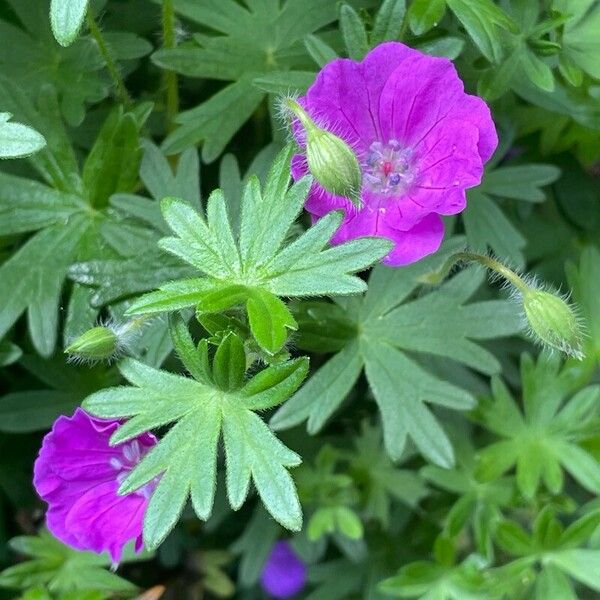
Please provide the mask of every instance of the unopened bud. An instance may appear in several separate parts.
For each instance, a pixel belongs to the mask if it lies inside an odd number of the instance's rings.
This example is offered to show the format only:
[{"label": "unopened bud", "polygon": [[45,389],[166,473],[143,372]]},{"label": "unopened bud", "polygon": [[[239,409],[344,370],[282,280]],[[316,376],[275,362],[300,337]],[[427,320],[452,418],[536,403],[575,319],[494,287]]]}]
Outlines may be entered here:
[{"label": "unopened bud", "polygon": [[304,128],[306,137],[306,154],[309,170],[319,184],[328,191],[336,195],[348,198],[358,207],[362,205],[360,195],[362,184],[362,174],[359,162],[351,147],[342,139],[336,135],[317,126],[304,109],[295,100],[286,100],[285,105],[299,120]]},{"label": "unopened bud", "polygon": [[582,346],[583,334],[575,310],[563,298],[550,292],[538,289],[530,288],[522,292],[522,297],[525,314],[533,335],[544,343],[569,355],[579,359],[583,358]]},{"label": "unopened bud", "polygon": [[96,326],[84,333],[76,339],[65,349],[65,353],[69,354],[79,359],[93,361],[110,359],[114,357],[119,348],[119,340],[117,335],[113,330],[106,326]]}]

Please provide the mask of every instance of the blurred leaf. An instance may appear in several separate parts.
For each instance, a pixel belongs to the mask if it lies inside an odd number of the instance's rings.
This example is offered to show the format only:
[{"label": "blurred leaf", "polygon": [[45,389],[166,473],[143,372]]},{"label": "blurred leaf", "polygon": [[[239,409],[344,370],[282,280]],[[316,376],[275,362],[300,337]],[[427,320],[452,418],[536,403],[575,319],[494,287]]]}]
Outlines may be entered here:
[{"label": "blurred leaf", "polygon": [[[297,81],[285,82],[283,72],[304,71],[310,66],[304,47],[298,42],[336,19],[337,0],[289,0],[284,3],[250,2],[245,5],[229,0],[209,0],[199,5],[193,0],[177,0],[174,7],[183,16],[204,27],[217,31],[220,35],[195,34],[193,43],[184,44],[175,49],[161,49],[151,57],[158,66],[187,76],[214,79],[233,82],[196,107],[179,114],[176,120],[179,126],[162,144],[167,153],[172,154],[203,141],[202,157],[207,163],[215,160],[236,133],[255,111],[266,96],[262,90],[284,92],[299,86]],[[277,73],[277,85],[262,83],[256,88],[252,81],[266,82],[273,72]],[[309,80],[302,76],[302,85]]]},{"label": "blurred leaf", "polygon": [[350,58],[356,60],[361,60],[368,51],[369,47],[367,33],[364,24],[356,11],[350,5],[343,3],[340,8],[340,15],[339,17],[341,33],[346,47],[347,52]]},{"label": "blurred leaf", "polygon": [[416,35],[422,35],[437,25],[442,19],[446,10],[446,0],[414,0],[410,4],[408,11],[408,17],[411,30]]},{"label": "blurred leaf", "polygon": [[7,158],[14,158],[27,156],[36,152],[43,148],[46,144],[44,137],[32,128],[20,123],[9,122],[12,116],[10,113],[0,113],[0,159]]},{"label": "blurred leaf", "polygon": [[83,594],[90,592],[132,593],[137,589],[134,585],[105,568],[110,565],[110,560],[107,556],[73,550],[52,537],[48,532],[42,530],[38,536],[25,536],[13,538],[10,543],[11,548],[20,554],[30,556],[32,560],[27,560],[5,570],[0,573],[0,587],[25,590],[42,585],[62,593],[77,593],[77,598],[95,598]]},{"label": "blurred leaf", "polygon": [[492,62],[498,63],[502,57],[502,44],[499,29],[515,29],[516,25],[506,12],[490,0],[445,0],[448,6],[460,21],[475,44],[486,58]]},{"label": "blurred leaf", "polygon": [[384,0],[376,15],[370,38],[371,47],[385,41],[398,39],[404,19],[406,11],[406,0]]},{"label": "blurred leaf", "polygon": [[51,0],[50,11],[50,19],[53,33],[58,42],[63,46],[68,46],[75,40],[85,17],[88,3],[88,0]]}]

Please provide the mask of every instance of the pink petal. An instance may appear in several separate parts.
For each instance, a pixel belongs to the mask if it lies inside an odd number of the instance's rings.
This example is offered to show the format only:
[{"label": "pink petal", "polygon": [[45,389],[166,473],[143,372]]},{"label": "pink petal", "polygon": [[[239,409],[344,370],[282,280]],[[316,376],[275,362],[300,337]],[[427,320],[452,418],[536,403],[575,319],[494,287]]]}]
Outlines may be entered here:
[{"label": "pink petal", "polygon": [[80,548],[90,550],[99,553],[106,551],[110,553],[113,562],[118,563],[120,559],[123,547],[131,540],[137,539],[142,533],[143,518],[148,501],[142,496],[135,493],[124,496],[117,495],[118,482],[114,481],[100,484],[92,488],[77,501],[69,510],[64,524],[70,535],[76,538]]}]

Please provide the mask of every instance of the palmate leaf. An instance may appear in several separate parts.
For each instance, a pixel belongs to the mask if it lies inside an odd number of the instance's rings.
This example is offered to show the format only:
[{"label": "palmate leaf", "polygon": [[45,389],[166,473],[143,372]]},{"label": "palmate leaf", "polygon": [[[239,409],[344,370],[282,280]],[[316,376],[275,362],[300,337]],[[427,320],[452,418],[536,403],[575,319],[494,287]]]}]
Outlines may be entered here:
[{"label": "palmate leaf", "polygon": [[115,193],[110,198],[110,206],[129,221],[148,228],[154,238],[149,244],[140,246],[140,253],[117,258],[76,263],[69,270],[69,277],[81,284],[94,287],[90,299],[93,306],[99,307],[127,297],[154,289],[168,281],[194,275],[194,269],[185,265],[156,246],[161,236],[170,231],[160,211],[160,200],[173,192],[196,208],[200,208],[200,184],[198,155],[195,149],[189,149],[182,154],[174,172],[161,151],[150,141],[142,140],[144,150],[139,176],[152,199],[129,193]]},{"label": "palmate leaf", "polygon": [[133,385],[104,389],[87,398],[82,405],[95,416],[131,419],[114,433],[111,443],[118,443],[150,430],[174,423],[161,441],[142,461],[122,484],[120,493],[128,493],[160,476],[160,480],[152,496],[145,516],[144,533],[146,544],[151,548],[158,546],[175,524],[189,496],[199,518],[206,520],[212,512],[216,482],[218,443],[222,436],[226,461],[228,498],[232,508],[237,509],[244,503],[252,479],[266,508],[276,520],[289,529],[300,530],[302,514],[293,481],[287,469],[301,463],[300,457],[281,443],[255,412],[276,406],[288,398],[300,385],[308,370],[308,359],[300,358],[269,367],[248,380],[244,380],[246,361],[241,340],[233,333],[225,337],[216,352],[211,369],[204,344],[196,348],[186,327],[180,319],[172,324],[172,337],[175,348],[183,363],[195,379],[156,370],[131,359],[124,360],[120,365],[121,374]]},{"label": "palmate leaf", "polygon": [[[37,98],[44,87],[51,83],[58,92],[62,114],[70,125],[79,125],[85,117],[85,104],[98,102],[110,95],[111,81],[105,70],[105,62],[95,41],[89,36],[82,37],[66,48],[59,45],[52,34],[48,0],[7,0],[23,27],[0,20],[0,37],[3,41],[3,51],[0,57],[0,73],[19,84],[20,88],[32,99]],[[113,55],[125,69],[131,69],[132,61],[148,54],[152,48],[148,42],[134,34],[125,32],[109,32],[104,35]],[[76,10],[57,10],[62,7],[85,9],[81,0],[54,0],[52,13],[70,30],[64,29],[60,42],[65,44],[74,40],[73,32],[77,20],[84,15]],[[53,27],[59,23],[52,20]]]},{"label": "palmate leaf", "polygon": [[[79,172],[72,148],[58,125],[49,130],[48,147],[29,159],[33,165],[53,187],[32,180],[0,173],[0,235],[8,235],[35,232],[0,268],[0,303],[3,307],[0,316],[0,338],[4,335],[22,313],[27,312],[29,328],[34,347],[43,356],[51,356],[56,343],[60,299],[68,269],[75,262],[126,257],[139,253],[156,243],[156,234],[130,220],[121,219],[106,207],[111,193],[131,191],[137,182],[137,170],[140,158],[138,133],[147,113],[143,106],[135,111],[125,112],[119,107],[107,118],[84,165],[82,178]],[[69,304],[68,325],[72,322],[76,303],[83,310],[82,293],[77,286]]]},{"label": "palmate leaf", "polygon": [[171,311],[194,305],[200,314],[223,311],[241,304],[246,306],[252,332],[259,345],[268,353],[275,353],[282,347],[287,337],[286,329],[296,329],[296,323],[281,297],[354,294],[365,290],[366,284],[352,273],[365,269],[389,252],[391,243],[385,239],[362,238],[331,248],[325,247],[341,222],[341,214],[332,212],[287,246],[283,245],[289,230],[302,208],[311,182],[307,177],[288,189],[290,178],[289,165],[293,149],[291,144],[277,156],[262,191],[257,177],[250,177],[245,187],[242,199],[239,233],[230,226],[224,195],[220,189],[212,193],[207,204],[206,219],[185,202],[171,198],[162,201],[164,219],[178,236],[161,239],[161,247],[198,269],[206,277],[178,281],[163,286],[157,291],[143,296],[130,307],[129,314],[138,314]]},{"label": "palmate leaf", "polygon": [[484,273],[468,269],[425,296],[411,297],[419,287],[419,277],[433,269],[464,242],[459,238],[448,242],[439,254],[397,271],[380,265],[374,269],[369,281],[369,289],[365,296],[346,305],[347,320],[354,325],[355,336],[347,336],[344,348],[317,371],[301,390],[294,395],[273,417],[271,424],[276,430],[288,428],[308,419],[308,432],[313,434],[319,431],[343,401],[364,368],[372,391],[381,413],[386,449],[393,459],[401,458],[408,436],[412,439],[422,454],[435,464],[447,467],[454,461],[451,443],[426,403],[462,410],[474,407],[474,399],[469,392],[438,378],[423,368],[411,353],[427,353],[453,360],[486,374],[498,372],[501,367],[493,355],[474,342],[514,334],[521,329],[519,317],[510,302],[502,300],[466,303],[484,280]]},{"label": "palmate leaf", "polygon": [[[265,91],[293,91],[296,83],[303,87],[307,85],[309,72],[316,67],[308,57],[301,39],[337,19],[337,0],[249,0],[243,4],[232,0],[209,0],[199,3],[194,0],[177,0],[174,6],[180,15],[202,26],[221,33],[217,35],[195,34],[194,43],[184,44],[175,49],[161,49],[153,54],[152,59],[159,67],[175,71],[183,75],[232,82],[197,107],[183,112],[176,119],[180,126],[165,139],[163,147],[167,153],[176,153],[199,142],[203,142],[202,156],[206,163],[216,159],[230,140],[265,98]],[[374,3],[364,0],[355,0],[351,3],[358,7]],[[283,80],[286,71],[292,75],[287,85]],[[274,83],[270,74],[278,75]]]},{"label": "palmate leaf", "polygon": [[481,450],[477,472],[479,477],[487,481],[495,479],[515,466],[517,486],[525,497],[533,498],[542,482],[551,493],[558,494],[564,486],[564,468],[583,487],[593,493],[600,492],[600,464],[590,453],[581,446],[581,441],[595,434],[598,426],[598,401],[600,397],[600,386],[590,386],[578,392],[569,401],[564,400],[577,387],[568,368],[561,372],[560,357],[541,354],[536,364],[528,355],[523,357],[521,367],[523,386],[523,413],[519,408],[507,388],[499,378],[493,381],[493,400],[482,403],[478,410],[478,418],[487,428],[502,439]]},{"label": "palmate leaf", "polygon": [[[22,536],[11,539],[9,545],[17,553],[31,558],[5,570],[0,573],[0,587],[25,590],[34,588],[48,589],[61,594],[73,593],[72,598],[87,598],[86,591],[94,590],[98,595],[89,598],[103,598],[110,594],[132,594],[137,590],[136,586],[109,570],[110,562],[109,556],[75,550],[61,543],[46,531],[42,530],[37,536]],[[125,552],[124,562],[131,560],[133,553],[129,547]],[[51,598],[44,594],[41,598]]]}]

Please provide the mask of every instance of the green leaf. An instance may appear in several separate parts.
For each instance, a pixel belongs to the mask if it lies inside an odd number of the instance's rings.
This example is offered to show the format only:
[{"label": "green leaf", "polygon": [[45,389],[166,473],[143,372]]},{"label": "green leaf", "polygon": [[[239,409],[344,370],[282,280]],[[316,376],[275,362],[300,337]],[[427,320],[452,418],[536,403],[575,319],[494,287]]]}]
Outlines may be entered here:
[{"label": "green leaf", "polygon": [[[308,418],[307,429],[312,436],[321,429],[351,390],[356,382],[362,370],[363,362],[356,344],[350,344],[319,369],[310,379],[272,418],[270,424],[276,430],[286,429],[296,425]],[[319,401],[315,402],[316,397]]]},{"label": "green leaf", "polygon": [[304,93],[315,80],[315,73],[310,71],[283,71],[279,72],[274,72],[258,77],[253,80],[253,85],[263,91],[272,94],[294,95]]},{"label": "green leaf", "polygon": [[[495,301],[465,304],[483,280],[483,273],[467,270],[429,294],[419,295],[402,304],[419,286],[419,278],[444,260],[461,241],[451,241],[438,255],[402,269],[379,266],[374,269],[369,280],[369,289],[365,297],[348,303],[347,316],[349,324],[347,342],[343,350],[318,370],[300,391],[273,416],[272,425],[278,429],[289,428],[308,418],[308,431],[313,434],[320,430],[353,387],[365,362],[367,377],[381,413],[386,449],[392,458],[397,459],[402,455],[407,437],[411,437],[425,456],[437,463],[447,466],[452,464],[453,451],[448,438],[426,404],[430,402],[465,411],[473,406],[474,400],[469,392],[439,379],[427,371],[404,353],[413,351],[443,356],[487,373],[498,372],[499,365],[492,355],[475,344],[473,340],[508,335],[520,329],[519,319],[510,303]],[[304,317],[300,325],[304,329],[308,326]]]},{"label": "green leaf", "polygon": [[39,151],[46,146],[46,141],[43,136],[34,129],[26,125],[19,123],[10,123],[9,121],[12,115],[9,113],[0,113],[0,159],[24,157]]},{"label": "green leaf", "polygon": [[339,19],[341,32],[349,57],[355,60],[361,60],[369,50],[367,34],[364,24],[356,11],[349,4],[342,4],[340,8],[340,14]]},{"label": "green leaf", "polygon": [[421,41],[414,46],[423,52],[432,56],[443,57],[453,60],[457,58],[462,52],[465,45],[465,41],[463,38],[450,36],[444,36],[428,41]]},{"label": "green leaf", "polygon": [[553,91],[555,83],[552,69],[541,59],[528,48],[524,48],[520,54],[519,59],[521,68],[523,69],[525,74],[536,86],[545,91],[549,92]]},{"label": "green leaf", "polygon": [[180,314],[170,315],[169,325],[170,333],[174,348],[178,357],[189,373],[198,381],[202,383],[209,384],[212,378],[209,366],[204,356],[195,345],[190,334],[187,326]]},{"label": "green leaf", "polygon": [[76,196],[55,190],[33,180],[0,173],[0,235],[7,235],[34,231],[54,225],[63,224],[83,208],[84,204]]},{"label": "green leaf", "polygon": [[365,365],[366,375],[382,415],[382,421],[384,425],[384,439],[388,452],[393,459],[399,459],[404,451],[407,434],[412,439],[421,453],[434,463],[447,468],[454,464],[454,454],[450,441],[437,421],[424,403],[424,399],[430,399],[440,404],[448,404],[456,408],[470,408],[473,404],[473,400],[461,390],[439,380],[428,374],[394,348],[383,344],[369,343],[365,352]]},{"label": "green leaf", "polygon": [[462,215],[468,241],[470,247],[477,251],[485,253],[489,247],[497,256],[510,260],[519,265],[524,263],[523,250],[526,244],[526,239],[504,213],[495,201],[478,189],[468,191],[468,201],[467,208]]},{"label": "green leaf", "polygon": [[535,600],[577,600],[577,597],[568,578],[555,566],[551,564],[545,566],[541,571],[537,579],[535,588],[536,592]]},{"label": "green leaf", "polygon": [[574,298],[581,310],[588,336],[584,342],[585,346],[585,354],[592,360],[600,360],[600,307],[597,301],[600,293],[600,251],[593,246],[589,246],[582,251],[579,264],[568,263],[566,269],[568,281],[573,293]]},{"label": "green leaf", "polygon": [[595,386],[582,390],[565,404],[564,400],[573,385],[568,369],[560,370],[560,361],[542,353],[535,364],[526,354],[522,359],[523,396],[524,414],[520,414],[506,387],[496,380],[493,386],[494,401],[482,401],[476,413],[477,418],[485,427],[504,439],[487,446],[481,451],[478,475],[487,480],[497,477],[516,464],[518,487],[525,496],[531,498],[536,493],[542,478],[554,494],[559,493],[563,485],[563,477],[561,467],[567,471],[584,487],[595,494],[600,487],[600,465],[589,453],[578,445],[579,441],[594,432],[597,401],[600,390]]},{"label": "green leaf", "polygon": [[376,15],[370,39],[371,46],[374,46],[385,41],[398,39],[406,11],[406,0],[384,0]]},{"label": "green leaf", "polygon": [[596,79],[600,79],[600,68],[598,60],[600,56],[600,43],[598,39],[597,32],[600,25],[600,7],[591,0],[558,0],[553,3],[553,8],[570,17],[565,25],[561,41],[564,49],[564,55],[576,65]]},{"label": "green leaf", "polygon": [[580,549],[575,548],[554,553],[549,557],[552,563],[561,570],[569,575],[582,584],[596,591],[600,591],[600,551],[596,550]]},{"label": "green leaf", "polygon": [[233,333],[229,333],[221,342],[214,357],[213,368],[213,376],[215,384],[220,388],[226,391],[230,391],[238,389],[242,385],[246,366],[246,359],[243,342],[238,336]]},{"label": "green leaf", "polygon": [[[97,43],[90,35],[75,40],[67,49],[57,44],[51,30],[47,0],[30,0],[26,3],[16,0],[7,0],[9,14],[15,15],[12,21],[0,19],[0,36],[5,50],[0,65],[0,74],[17,84],[21,91],[40,104],[39,108],[43,113],[49,95],[61,100],[52,107],[53,116],[60,118],[61,113],[72,127],[82,124],[88,103],[98,103],[110,95],[112,86],[104,67],[106,63]],[[136,65],[131,61],[151,52],[151,44],[136,35],[123,31],[115,32],[107,31],[102,34],[115,62],[127,75]],[[32,120],[21,116],[19,107],[0,101],[1,110],[13,113],[19,121],[35,127],[52,146],[47,130]],[[76,8],[68,14],[73,17],[80,17],[83,8],[81,0],[64,0],[53,3],[55,8]],[[71,39],[58,39],[66,43],[75,39],[76,31],[70,30]],[[48,126],[55,131],[61,127],[57,122]],[[48,165],[63,171],[66,165]],[[75,18],[69,19],[71,26],[75,26]],[[19,21],[23,26],[12,25]],[[41,119],[49,120],[47,114]]]},{"label": "green leaf", "polygon": [[498,29],[516,30],[516,25],[506,12],[490,0],[445,0],[448,6],[462,24],[473,41],[489,61],[498,63],[502,56],[502,47]]},{"label": "green leaf", "polygon": [[22,352],[20,348],[15,344],[6,340],[0,340],[0,366],[7,366],[19,360],[22,356]]},{"label": "green leaf", "polygon": [[103,207],[107,205],[109,197],[114,193],[132,191],[137,181],[139,165],[142,157],[142,151],[139,140],[139,123],[133,113],[123,113],[122,109],[118,108],[107,118],[85,162],[83,170],[83,179],[85,187],[89,195],[89,200],[93,207]]},{"label": "green leaf", "polygon": [[578,446],[574,444],[561,443],[556,445],[555,450],[557,457],[563,465],[580,485],[591,492],[596,494],[600,492],[600,463],[590,454]]},{"label": "green leaf", "polygon": [[326,64],[338,58],[338,54],[327,44],[320,38],[314,35],[310,34],[304,38],[304,44],[308,53],[319,67],[323,67]]},{"label": "green leaf", "polygon": [[[110,560],[107,556],[75,550],[62,544],[43,528],[37,536],[22,536],[14,538],[10,541],[11,548],[21,555],[26,555],[32,558],[0,572],[0,587],[25,590],[42,585],[62,594],[72,594],[71,598],[88,598],[96,600],[97,596],[87,596],[90,591],[102,592],[106,594],[131,594],[136,592],[137,587],[109,570]],[[126,561],[130,551],[125,549]]]},{"label": "green leaf", "polygon": [[[210,163],[218,157],[232,137],[244,123],[254,112],[264,98],[264,92],[258,90],[253,84],[254,77],[248,76],[224,88],[207,101],[195,108],[182,112],[177,116],[176,121],[180,126],[163,141],[162,148],[168,155],[178,153],[198,143],[203,141],[202,157],[205,162]],[[163,61],[160,65],[170,69],[168,62]]]},{"label": "green leaf", "polygon": [[173,325],[177,349],[190,371],[202,375],[198,381],[151,368],[131,359],[122,360],[120,370],[133,386],[103,389],[84,400],[85,409],[100,417],[130,419],[113,434],[112,443],[120,443],[143,432],[174,423],[157,446],[150,451],[122,484],[120,493],[129,493],[160,475],[161,479],[150,501],[145,519],[144,530],[146,544],[151,548],[158,546],[175,524],[189,495],[198,517],[205,520],[211,515],[216,485],[216,465],[219,439],[222,433],[226,457],[227,487],[231,506],[237,510],[245,500],[251,477],[261,498],[271,515],[285,527],[296,530],[301,526],[302,516],[294,485],[287,468],[298,465],[301,459],[281,443],[253,411],[272,406],[282,401],[300,385],[308,367],[305,360],[283,363],[257,374],[241,388],[246,362],[241,339],[230,333],[221,343],[214,358],[212,369],[216,386],[206,380],[202,354],[194,358],[191,340],[181,329],[181,322]]},{"label": "green leaf", "polygon": [[[329,0],[291,0],[284,3],[252,2],[244,5],[230,0],[209,0],[201,5],[189,0],[176,0],[175,7],[180,14],[200,25],[201,33],[194,35],[195,44],[189,43],[174,49],[161,49],[151,57],[158,66],[189,76],[233,82],[196,107],[179,114],[176,120],[180,126],[166,138],[163,147],[170,154],[180,152],[190,145],[203,142],[202,156],[206,163],[216,159],[228,143],[264,100],[266,94],[262,90],[286,92],[309,83],[307,75],[297,75],[307,66],[303,52],[299,50],[298,43],[308,35],[335,21],[337,17],[336,2]],[[206,27],[220,35],[206,35]],[[295,79],[286,80],[286,71]]]},{"label": "green leaf", "polygon": [[287,329],[297,330],[297,324],[284,302],[274,295],[264,290],[259,289],[251,292],[247,305],[248,316],[252,333],[260,346],[269,352],[274,353],[281,349],[287,338]]},{"label": "green leaf", "polygon": [[525,530],[516,523],[511,521],[503,521],[496,527],[495,536],[496,541],[502,549],[514,556],[527,556],[533,552],[533,545],[531,539]]},{"label": "green leaf", "polygon": [[22,392],[13,392],[0,397],[0,431],[12,433],[21,433],[44,430],[51,426],[55,419],[62,414],[70,414],[77,406],[81,399],[81,395],[67,392],[50,390],[34,390]]},{"label": "green leaf", "polygon": [[414,0],[410,5],[408,11],[408,16],[410,28],[415,35],[422,35],[437,25],[443,18],[446,8],[446,0]]},{"label": "green leaf", "polygon": [[63,282],[66,276],[68,266],[73,259],[79,242],[86,230],[88,224],[79,218],[73,218],[69,227],[57,226],[50,227],[38,233],[27,241],[12,257],[0,266],[0,280],[4,283],[0,289],[0,303],[3,308],[0,315],[0,337],[2,337],[25,310],[27,311],[29,330],[34,347],[43,356],[48,356],[52,353],[57,339],[58,313]]},{"label": "green leaf", "polygon": [[546,196],[541,188],[555,182],[560,176],[561,170],[554,165],[538,164],[500,167],[486,174],[482,190],[489,194],[503,198],[512,198],[532,202],[541,202],[545,200]]},{"label": "green leaf", "polygon": [[63,46],[69,46],[76,38],[83,22],[87,10],[88,0],[51,0],[50,11],[50,20],[53,33],[57,41]]},{"label": "green leaf", "polygon": [[354,293],[365,289],[364,281],[351,274],[366,268],[384,256],[390,249],[389,240],[362,238],[331,248],[325,248],[342,218],[337,212],[327,215],[287,247],[283,247],[287,235],[303,204],[311,182],[306,177],[288,189],[290,179],[289,164],[293,151],[291,144],[277,156],[262,191],[257,177],[250,177],[243,193],[239,236],[234,235],[229,223],[224,197],[220,190],[209,197],[206,220],[184,201],[166,198],[162,203],[165,220],[177,236],[161,240],[161,247],[200,270],[207,278],[171,283],[133,303],[127,314],[167,311],[196,305],[200,313],[221,311],[245,302],[253,335],[263,349],[272,354],[281,349],[287,337],[287,329],[296,329],[296,323],[286,306],[277,296],[335,295]]}]

